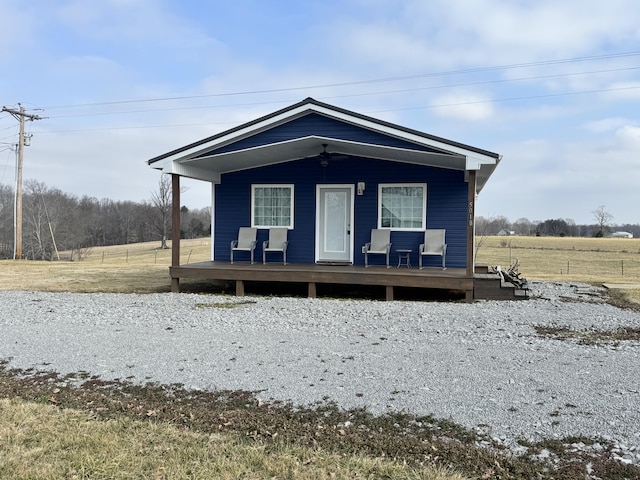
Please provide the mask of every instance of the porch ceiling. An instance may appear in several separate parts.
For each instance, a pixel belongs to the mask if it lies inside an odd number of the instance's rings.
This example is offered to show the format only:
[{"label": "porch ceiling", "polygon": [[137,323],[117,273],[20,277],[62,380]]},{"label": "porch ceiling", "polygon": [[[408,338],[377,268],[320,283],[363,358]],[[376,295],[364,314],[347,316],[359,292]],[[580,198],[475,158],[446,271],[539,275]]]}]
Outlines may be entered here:
[{"label": "porch ceiling", "polygon": [[327,152],[369,158],[412,163],[464,170],[466,157],[442,153],[436,153],[390,147],[316,136],[310,136],[283,142],[274,143],[231,152],[214,154],[198,158],[184,159],[181,163],[220,173],[225,173],[291,161],[300,159],[317,157],[323,150],[323,144],[327,144]]},{"label": "porch ceiling", "polygon": [[[309,136],[296,139],[229,152],[211,154],[203,156],[194,155],[177,161],[184,171],[178,172],[190,176],[187,172],[198,172],[197,178],[212,180],[219,179],[221,174],[308,158],[313,158],[323,151],[323,144],[327,144],[327,151],[331,153],[429,166],[464,171],[470,169],[478,169],[477,184],[479,192],[496,165],[480,161],[474,161],[462,154],[449,152],[433,152],[371,144],[318,136]],[[201,174],[207,172],[206,178]]]}]

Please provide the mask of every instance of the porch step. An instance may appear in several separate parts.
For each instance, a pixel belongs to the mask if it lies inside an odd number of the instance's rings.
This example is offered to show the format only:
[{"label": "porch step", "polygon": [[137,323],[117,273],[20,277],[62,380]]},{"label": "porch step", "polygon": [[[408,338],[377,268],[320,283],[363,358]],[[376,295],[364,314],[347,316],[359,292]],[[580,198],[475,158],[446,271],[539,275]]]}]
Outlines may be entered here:
[{"label": "porch step", "polygon": [[519,288],[512,283],[504,281],[501,275],[497,273],[476,273],[474,276],[474,300],[521,300],[528,299],[528,289],[524,288]]},{"label": "porch step", "polygon": [[489,265],[480,264],[476,264],[475,267],[475,273],[478,274],[486,274],[490,273],[489,266]]}]

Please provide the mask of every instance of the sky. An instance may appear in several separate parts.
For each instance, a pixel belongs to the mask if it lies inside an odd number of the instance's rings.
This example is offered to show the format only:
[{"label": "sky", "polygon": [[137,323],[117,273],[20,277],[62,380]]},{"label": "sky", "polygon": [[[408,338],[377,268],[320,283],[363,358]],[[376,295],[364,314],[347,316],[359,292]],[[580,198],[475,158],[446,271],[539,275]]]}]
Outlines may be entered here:
[{"label": "sky", "polygon": [[[72,195],[148,202],[158,185],[160,174],[145,163],[151,158],[309,98],[503,155],[502,161],[478,197],[476,215],[535,221],[560,218],[583,224],[596,223],[593,212],[602,205],[618,225],[640,223],[640,4],[634,0],[196,0],[0,0],[0,106],[17,109],[19,104],[42,119],[25,123],[32,144],[24,149],[24,179],[42,182]],[[18,121],[7,113],[0,113],[0,184],[14,185]],[[182,202],[192,209],[210,205],[210,185],[203,182],[184,180]]]}]

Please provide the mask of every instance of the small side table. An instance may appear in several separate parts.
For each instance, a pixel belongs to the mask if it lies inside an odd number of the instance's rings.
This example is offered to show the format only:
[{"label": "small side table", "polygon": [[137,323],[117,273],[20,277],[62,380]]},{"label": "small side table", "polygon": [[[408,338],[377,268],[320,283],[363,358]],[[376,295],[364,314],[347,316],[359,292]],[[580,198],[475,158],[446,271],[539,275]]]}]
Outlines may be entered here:
[{"label": "small side table", "polygon": [[407,267],[407,268],[411,268],[410,257],[411,252],[412,254],[412,249],[398,249],[396,251],[398,255],[398,263],[397,268],[398,268],[403,265]]}]

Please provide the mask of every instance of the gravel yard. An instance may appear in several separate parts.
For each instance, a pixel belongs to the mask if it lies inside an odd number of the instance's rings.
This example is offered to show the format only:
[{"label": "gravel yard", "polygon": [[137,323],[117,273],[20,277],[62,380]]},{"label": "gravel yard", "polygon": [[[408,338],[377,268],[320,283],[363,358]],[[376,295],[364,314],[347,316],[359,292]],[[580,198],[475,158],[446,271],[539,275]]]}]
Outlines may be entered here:
[{"label": "gravel yard", "polygon": [[190,294],[85,294],[1,291],[0,358],[9,361],[9,367],[54,370],[62,374],[84,371],[108,379],[126,379],[138,382],[180,383],[192,389],[240,389],[258,391],[258,398],[283,400],[302,405],[330,399],[345,408],[366,406],[373,412],[402,411],[448,419],[486,433],[517,449],[517,439],[563,438],[569,435],[599,437],[618,443],[621,460],[640,464],[640,342],[629,340],[612,343],[581,344],[577,339],[560,340],[537,335],[535,326],[567,327],[575,331],[612,330],[623,327],[640,328],[640,313],[603,304],[595,287],[533,282],[533,300],[516,302],[442,303],[194,295]]}]

